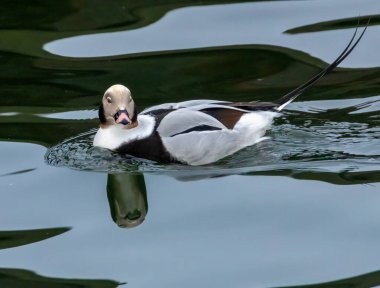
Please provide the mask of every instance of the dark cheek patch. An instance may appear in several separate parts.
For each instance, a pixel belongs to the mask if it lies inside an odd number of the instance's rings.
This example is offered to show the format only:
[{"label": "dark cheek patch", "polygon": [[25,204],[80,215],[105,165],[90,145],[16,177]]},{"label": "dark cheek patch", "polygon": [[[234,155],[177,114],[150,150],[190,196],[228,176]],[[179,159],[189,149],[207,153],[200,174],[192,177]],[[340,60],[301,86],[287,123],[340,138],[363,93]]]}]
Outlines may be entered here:
[{"label": "dark cheek patch", "polygon": [[106,122],[106,116],[105,118],[103,103],[101,103],[98,111],[98,116],[99,118],[101,123],[105,124]]},{"label": "dark cheek patch", "polygon": [[134,111],[133,116],[131,120],[132,122],[133,123],[137,121],[137,116],[138,112],[136,106],[134,106]]}]

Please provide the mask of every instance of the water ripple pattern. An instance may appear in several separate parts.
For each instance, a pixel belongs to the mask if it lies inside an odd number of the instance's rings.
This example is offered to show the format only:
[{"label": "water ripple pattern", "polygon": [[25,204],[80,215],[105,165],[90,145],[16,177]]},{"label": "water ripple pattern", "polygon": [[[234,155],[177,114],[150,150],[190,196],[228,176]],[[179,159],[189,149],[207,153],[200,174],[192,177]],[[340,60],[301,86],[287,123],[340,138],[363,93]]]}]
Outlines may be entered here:
[{"label": "water ripple pattern", "polygon": [[[318,101],[318,105],[313,101],[296,103],[289,108],[292,109],[276,119],[267,135],[268,139],[213,164],[199,167],[192,167],[184,165],[164,165],[151,161],[118,154],[108,150],[92,146],[95,129],[77,136],[51,148],[46,154],[46,161],[49,165],[70,167],[74,169],[105,172],[145,172],[171,174],[180,178],[185,173],[194,177],[208,177],[227,174],[243,174],[253,172],[264,172],[271,173],[282,170],[323,171],[335,172],[348,171],[377,171],[380,166],[380,130],[377,124],[377,120],[369,117],[378,113],[376,106],[378,102],[378,97],[374,100],[359,99],[366,105],[365,110],[354,100],[355,105],[341,108],[333,107],[331,101]],[[367,122],[359,122],[358,116]],[[325,110],[321,107],[330,107]]]}]

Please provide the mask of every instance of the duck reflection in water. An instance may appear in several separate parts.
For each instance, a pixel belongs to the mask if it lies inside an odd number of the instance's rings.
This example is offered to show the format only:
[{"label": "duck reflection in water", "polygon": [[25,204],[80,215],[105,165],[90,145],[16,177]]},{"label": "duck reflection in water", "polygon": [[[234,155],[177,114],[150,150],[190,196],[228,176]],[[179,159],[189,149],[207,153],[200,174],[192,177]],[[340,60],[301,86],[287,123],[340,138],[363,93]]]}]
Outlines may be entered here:
[{"label": "duck reflection in water", "polygon": [[117,173],[119,174],[108,174],[107,183],[107,194],[113,221],[120,227],[125,228],[129,228],[137,226],[143,222],[146,216],[148,209],[146,187],[143,174]]}]

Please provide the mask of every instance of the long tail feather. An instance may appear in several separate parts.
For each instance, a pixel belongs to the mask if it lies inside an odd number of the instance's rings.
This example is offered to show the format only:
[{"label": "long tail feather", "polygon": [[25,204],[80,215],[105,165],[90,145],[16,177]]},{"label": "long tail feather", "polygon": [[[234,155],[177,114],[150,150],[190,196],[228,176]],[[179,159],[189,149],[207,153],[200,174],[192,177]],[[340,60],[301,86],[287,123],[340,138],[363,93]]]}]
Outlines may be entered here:
[{"label": "long tail feather", "polygon": [[370,20],[369,19],[364,29],[355,42],[354,42],[358,30],[359,24],[358,24],[352,37],[348,44],[341,54],[337,57],[335,61],[329,65],[324,69],[309,80],[303,84],[299,86],[276,101],[278,105],[275,109],[278,111],[280,111],[287,105],[300,95],[308,88],[310,87],[327,74],[335,69],[353,50],[357,45],[362,38],[369,24]]}]

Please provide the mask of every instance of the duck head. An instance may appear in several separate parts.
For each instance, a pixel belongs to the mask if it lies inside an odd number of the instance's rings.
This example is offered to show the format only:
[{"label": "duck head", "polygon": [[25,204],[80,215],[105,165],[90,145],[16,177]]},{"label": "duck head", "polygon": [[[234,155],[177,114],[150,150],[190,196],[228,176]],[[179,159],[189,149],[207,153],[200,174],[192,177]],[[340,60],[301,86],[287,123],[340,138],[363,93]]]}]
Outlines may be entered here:
[{"label": "duck head", "polygon": [[107,89],[102,99],[102,102],[99,109],[99,117],[102,127],[106,127],[112,125],[123,125],[125,129],[129,129],[137,126],[137,111],[130,90],[126,87],[120,84],[116,84]]}]

